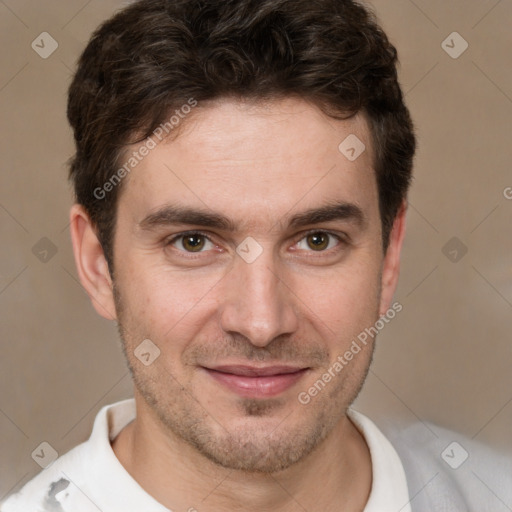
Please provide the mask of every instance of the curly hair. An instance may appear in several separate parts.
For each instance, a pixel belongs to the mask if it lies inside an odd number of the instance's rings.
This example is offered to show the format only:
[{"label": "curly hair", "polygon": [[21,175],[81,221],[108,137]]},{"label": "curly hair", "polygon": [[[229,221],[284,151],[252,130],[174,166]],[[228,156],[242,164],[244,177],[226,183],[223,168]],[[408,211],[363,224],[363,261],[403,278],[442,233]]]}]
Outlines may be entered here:
[{"label": "curly hair", "polygon": [[69,89],[67,116],[74,131],[76,153],[70,163],[70,177],[73,183],[77,202],[86,209],[96,230],[110,268],[113,262],[112,243],[115,232],[116,207],[121,185],[113,188],[105,198],[98,198],[94,191],[105,184],[115,172],[123,148],[148,137],[172,112],[193,98],[198,102],[227,97],[259,101],[298,96],[314,103],[327,115],[341,120],[362,112],[368,121],[372,138],[384,246],[386,250],[393,222],[410,186],[416,141],[412,122],[397,77],[397,52],[369,9],[352,0],[140,0],[120,11],[96,30],[80,58],[77,70]]}]

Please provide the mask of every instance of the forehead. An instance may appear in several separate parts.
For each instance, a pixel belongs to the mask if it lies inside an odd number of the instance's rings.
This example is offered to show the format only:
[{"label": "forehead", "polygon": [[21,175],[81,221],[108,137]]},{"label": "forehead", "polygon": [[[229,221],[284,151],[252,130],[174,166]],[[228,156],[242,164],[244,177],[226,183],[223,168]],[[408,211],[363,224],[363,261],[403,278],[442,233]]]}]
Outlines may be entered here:
[{"label": "forehead", "polygon": [[377,212],[378,200],[369,129],[364,117],[359,115],[347,120],[335,120],[322,113],[317,107],[297,98],[257,104],[226,100],[207,105],[199,105],[189,117],[184,119],[176,136],[158,144],[147,154],[130,174],[120,198],[119,215],[129,212],[135,222],[169,204],[190,205],[212,210],[254,226],[275,221],[285,215],[336,201],[346,201],[357,205],[370,216]]}]

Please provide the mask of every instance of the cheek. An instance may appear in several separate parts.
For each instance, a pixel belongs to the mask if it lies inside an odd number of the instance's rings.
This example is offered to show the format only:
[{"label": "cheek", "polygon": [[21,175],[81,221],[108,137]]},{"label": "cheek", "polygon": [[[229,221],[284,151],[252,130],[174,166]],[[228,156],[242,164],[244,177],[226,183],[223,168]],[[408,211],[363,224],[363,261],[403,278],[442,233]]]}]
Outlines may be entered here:
[{"label": "cheek", "polygon": [[361,264],[339,268],[328,273],[306,274],[296,278],[294,289],[297,296],[301,299],[299,303],[305,315],[315,323],[320,331],[330,338],[340,336],[344,339],[350,336],[355,336],[366,327],[373,324],[378,316],[380,281],[378,265]]},{"label": "cheek", "polygon": [[199,318],[211,302],[219,276],[190,274],[179,272],[157,265],[152,265],[146,261],[125,261],[117,276],[116,281],[121,294],[125,311],[124,318],[125,328],[144,336],[152,336],[157,340],[164,341],[171,337],[175,338],[178,332],[197,328]]}]

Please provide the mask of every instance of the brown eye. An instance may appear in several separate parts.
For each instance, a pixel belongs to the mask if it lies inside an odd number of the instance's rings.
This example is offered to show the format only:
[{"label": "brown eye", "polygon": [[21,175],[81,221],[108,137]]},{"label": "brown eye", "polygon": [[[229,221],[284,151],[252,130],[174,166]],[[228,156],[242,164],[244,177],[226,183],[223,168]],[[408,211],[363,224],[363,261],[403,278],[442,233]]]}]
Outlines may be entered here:
[{"label": "brown eye", "polygon": [[343,240],[340,236],[333,233],[322,231],[313,231],[308,233],[297,243],[296,248],[308,252],[325,252],[326,254],[330,254],[341,248],[343,244]]},{"label": "brown eye", "polygon": [[174,238],[167,242],[167,245],[172,245],[179,251],[185,253],[196,253],[205,252],[209,249],[213,249],[214,245],[209,237],[199,232],[189,232],[174,237]]},{"label": "brown eye", "polygon": [[327,233],[323,233],[314,233],[307,236],[307,243],[309,247],[315,251],[322,251],[326,249],[329,245],[329,236]]},{"label": "brown eye", "polygon": [[191,235],[186,235],[182,237],[182,245],[184,249],[190,252],[200,252],[203,248],[205,244],[205,237],[200,234],[189,234]]}]

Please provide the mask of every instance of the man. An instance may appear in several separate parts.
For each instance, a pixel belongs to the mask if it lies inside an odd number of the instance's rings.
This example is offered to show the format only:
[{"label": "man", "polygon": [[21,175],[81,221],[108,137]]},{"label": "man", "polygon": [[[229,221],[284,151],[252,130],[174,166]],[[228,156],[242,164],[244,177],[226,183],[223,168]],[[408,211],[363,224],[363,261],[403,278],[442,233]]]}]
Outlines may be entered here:
[{"label": "man", "polygon": [[348,0],[142,0],[124,9],[96,31],[82,55],[69,93],[68,118],[74,130],[77,152],[70,169],[77,200],[71,211],[71,233],[79,277],[100,316],[117,321],[125,355],[134,380],[136,398],[105,407],[98,413],[90,440],[58,459],[4,504],[2,511],[242,511],[355,511],[376,512],[422,510],[488,510],[489,501],[477,497],[469,506],[467,483],[448,472],[429,481],[432,463],[424,446],[407,446],[408,437],[397,450],[368,418],[350,409],[364,382],[374,350],[376,332],[401,309],[392,299],[397,283],[415,141],[412,124],[397,81],[395,49],[364,6]]}]

